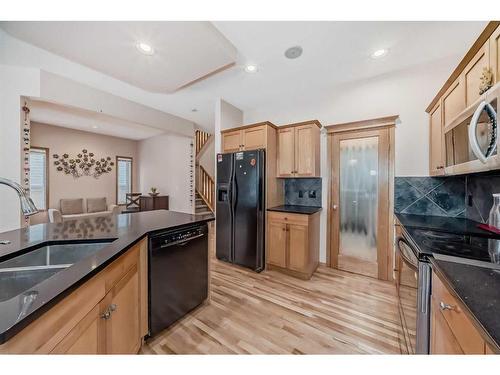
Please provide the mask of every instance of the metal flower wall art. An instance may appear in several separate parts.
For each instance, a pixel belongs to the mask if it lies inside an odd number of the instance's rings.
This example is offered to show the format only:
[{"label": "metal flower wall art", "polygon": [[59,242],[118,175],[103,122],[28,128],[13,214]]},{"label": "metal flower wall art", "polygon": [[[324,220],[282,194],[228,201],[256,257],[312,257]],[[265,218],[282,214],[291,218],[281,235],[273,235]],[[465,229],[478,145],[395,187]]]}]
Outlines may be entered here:
[{"label": "metal flower wall art", "polygon": [[71,157],[66,153],[60,156],[57,154],[53,154],[54,161],[57,171],[63,172],[68,175],[72,175],[75,179],[84,176],[91,176],[97,179],[103,174],[111,172],[115,163],[111,161],[111,157],[99,158],[95,157],[94,153],[89,152],[85,149],[75,157]]}]

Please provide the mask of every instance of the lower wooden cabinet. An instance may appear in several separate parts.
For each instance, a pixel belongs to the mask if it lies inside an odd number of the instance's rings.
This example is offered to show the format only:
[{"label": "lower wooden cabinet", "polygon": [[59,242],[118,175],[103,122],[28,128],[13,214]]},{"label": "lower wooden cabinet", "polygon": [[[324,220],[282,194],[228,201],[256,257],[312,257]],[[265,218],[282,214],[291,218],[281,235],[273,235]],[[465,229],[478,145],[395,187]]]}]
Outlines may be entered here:
[{"label": "lower wooden cabinet", "polygon": [[53,307],[48,311],[0,347],[0,353],[13,354],[133,354],[138,352],[141,346],[143,337],[148,334],[147,309],[147,239],[144,239]]},{"label": "lower wooden cabinet", "polygon": [[110,291],[100,303],[101,312],[100,329],[100,336],[104,336],[102,342],[101,350],[103,354],[118,354],[137,353],[141,346],[140,323],[139,294],[139,278],[137,265],[135,265]]},{"label": "lower wooden cabinet", "polygon": [[466,315],[457,299],[449,292],[437,274],[434,271],[432,281],[431,314],[431,327],[430,350],[431,354],[485,354],[490,350],[470,319]]},{"label": "lower wooden cabinet", "polygon": [[285,268],[287,261],[287,224],[279,221],[270,221],[268,226],[269,228],[268,234],[269,236],[269,251],[267,257],[267,263],[276,266]]},{"label": "lower wooden cabinet", "polygon": [[269,243],[267,257],[267,263],[268,269],[276,269],[300,278],[309,279],[318,266],[319,258],[319,212],[312,215],[298,214],[293,214],[269,211],[268,214],[268,229]]}]

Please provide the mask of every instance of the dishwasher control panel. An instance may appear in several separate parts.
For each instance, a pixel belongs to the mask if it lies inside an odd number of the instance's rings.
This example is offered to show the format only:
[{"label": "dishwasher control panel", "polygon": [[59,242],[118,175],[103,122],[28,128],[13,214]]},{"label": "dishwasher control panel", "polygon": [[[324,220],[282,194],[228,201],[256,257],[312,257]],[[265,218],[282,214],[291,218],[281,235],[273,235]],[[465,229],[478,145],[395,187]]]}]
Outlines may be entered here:
[{"label": "dishwasher control panel", "polygon": [[190,227],[182,229],[160,233],[151,237],[151,245],[154,249],[154,247],[163,246],[171,244],[175,244],[180,243],[201,237],[207,233],[207,225],[201,225],[203,226]]}]

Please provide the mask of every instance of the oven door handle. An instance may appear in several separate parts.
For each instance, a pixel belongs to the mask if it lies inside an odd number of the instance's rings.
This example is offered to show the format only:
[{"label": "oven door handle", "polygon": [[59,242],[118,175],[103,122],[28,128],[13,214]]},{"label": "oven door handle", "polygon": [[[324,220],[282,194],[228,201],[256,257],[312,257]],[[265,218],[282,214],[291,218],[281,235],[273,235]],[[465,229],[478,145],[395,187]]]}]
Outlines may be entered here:
[{"label": "oven door handle", "polygon": [[397,240],[397,249],[398,253],[401,258],[409,268],[410,268],[416,272],[418,272],[418,264],[416,264],[409,259],[402,250],[401,247],[401,243],[405,245],[410,248],[412,248],[411,247],[406,240],[402,237],[398,237]]}]

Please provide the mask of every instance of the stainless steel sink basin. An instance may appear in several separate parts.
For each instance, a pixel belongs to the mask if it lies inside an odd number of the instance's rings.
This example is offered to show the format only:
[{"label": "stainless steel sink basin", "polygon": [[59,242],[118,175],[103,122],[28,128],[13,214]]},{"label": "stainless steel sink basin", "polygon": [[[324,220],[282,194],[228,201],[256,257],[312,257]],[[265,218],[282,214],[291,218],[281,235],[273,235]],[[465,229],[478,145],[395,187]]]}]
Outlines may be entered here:
[{"label": "stainless steel sink basin", "polygon": [[7,260],[0,263],[0,302],[15,297],[24,292],[28,291],[35,286],[40,283],[81,260],[86,258],[94,254],[109,244],[113,239],[98,242],[54,244],[42,246],[29,252]]}]

